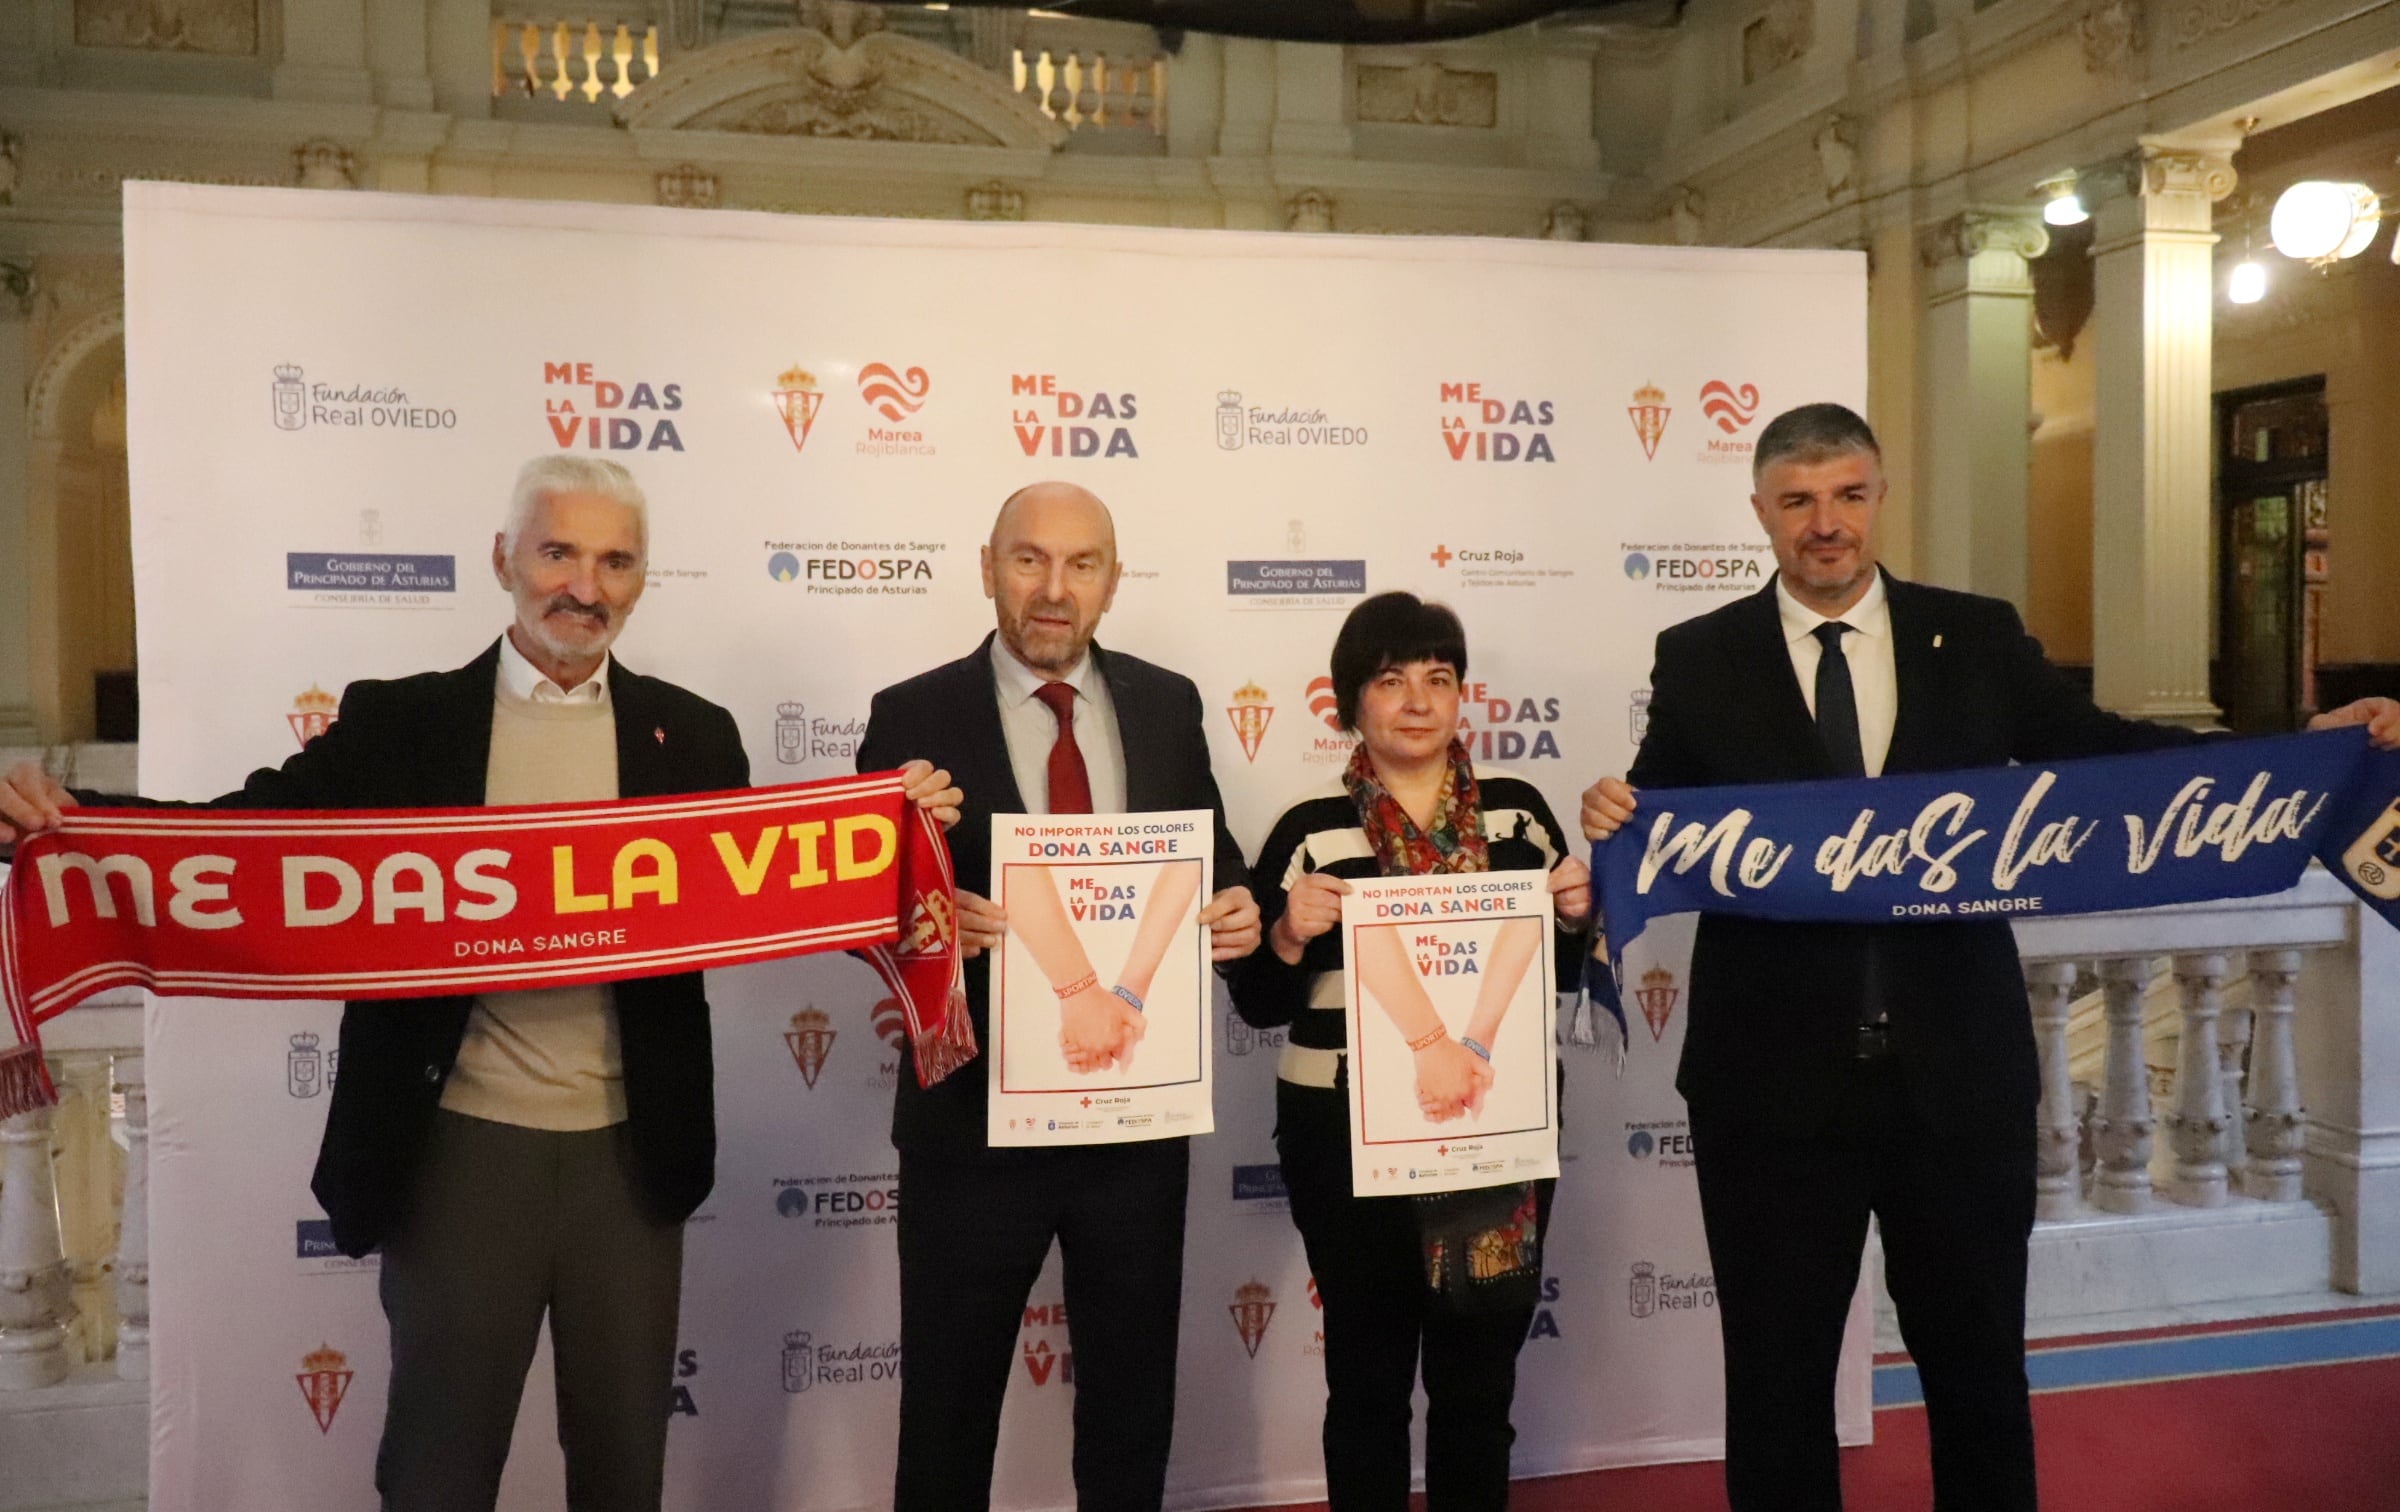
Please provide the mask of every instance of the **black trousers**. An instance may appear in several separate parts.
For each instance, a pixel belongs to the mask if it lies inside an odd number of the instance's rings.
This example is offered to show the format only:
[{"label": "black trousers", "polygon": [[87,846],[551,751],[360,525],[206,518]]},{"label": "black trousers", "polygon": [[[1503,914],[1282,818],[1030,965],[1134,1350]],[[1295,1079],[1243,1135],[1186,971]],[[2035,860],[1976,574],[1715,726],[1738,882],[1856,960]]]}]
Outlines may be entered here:
[{"label": "black trousers", "polygon": [[898,1512],[983,1512],[987,1509],[1003,1400],[1016,1356],[1024,1310],[1054,1238],[1060,1246],[1075,1394],[1072,1469],[1080,1512],[1158,1512],[1172,1436],[1189,1162],[1187,1139],[991,1153],[962,1159],[903,1153],[899,1225],[903,1368],[900,1435],[894,1504]]},{"label": "black trousers", "polygon": [[392,1375],[375,1477],[385,1512],[487,1512],[494,1504],[545,1314],[552,1334],[559,1435],[570,1512],[655,1512],[660,1505],[679,1307],[683,1225],[657,1223],[643,1213],[626,1125],[566,1134],[437,1112],[407,1218],[384,1244],[379,1289],[391,1332]]},{"label": "black trousers", "polygon": [[2035,1146],[2032,1116],[1968,1136],[1935,1131],[1911,1106],[1893,1060],[1855,1062],[1833,1119],[1812,1137],[1774,1135],[1691,1112],[1700,1196],[1721,1315],[1727,1398],[1727,1489],[1732,1512],[1837,1512],[1841,1505],[1833,1389],[1844,1322],[1857,1284],[1870,1212],[1880,1224],[1889,1290],[1926,1395],[1936,1512],[2032,1512],[2036,1505],[2035,1465],[2024,1351],[2027,1256],[2034,1211]]},{"label": "black trousers", "polygon": [[[1428,1404],[1426,1470],[1427,1512],[1478,1512],[1507,1504],[1517,1357],[1533,1320],[1534,1306],[1466,1317],[1430,1306],[1410,1197],[1354,1197],[1350,1177],[1348,1099],[1342,1091],[1277,1082],[1277,1141],[1293,1220],[1300,1232],[1321,1300],[1328,1396],[1322,1433],[1330,1512],[1405,1512],[1410,1493],[1412,1394],[1421,1363]],[[1538,1226],[1546,1234],[1555,1182],[1537,1182]]]}]

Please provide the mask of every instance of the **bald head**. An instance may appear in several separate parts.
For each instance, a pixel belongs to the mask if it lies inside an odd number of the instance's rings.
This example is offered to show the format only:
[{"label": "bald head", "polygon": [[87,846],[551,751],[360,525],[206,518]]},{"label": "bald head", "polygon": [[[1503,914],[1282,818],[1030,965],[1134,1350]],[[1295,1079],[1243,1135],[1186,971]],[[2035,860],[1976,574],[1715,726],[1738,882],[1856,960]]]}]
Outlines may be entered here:
[{"label": "bald head", "polygon": [[1064,482],[1039,482],[1019,490],[1004,501],[981,559],[986,595],[995,601],[998,633],[1004,645],[1030,668],[1050,678],[1064,677],[1082,660],[1100,619],[1112,603],[1119,576],[1113,520],[1101,499],[1082,487]]},{"label": "bald head", "polygon": [[1030,484],[1005,498],[995,519],[989,544],[996,549],[1014,534],[1046,535],[1063,532],[1081,535],[1102,543],[1113,561],[1115,550],[1113,517],[1097,495],[1078,485],[1057,480]]}]

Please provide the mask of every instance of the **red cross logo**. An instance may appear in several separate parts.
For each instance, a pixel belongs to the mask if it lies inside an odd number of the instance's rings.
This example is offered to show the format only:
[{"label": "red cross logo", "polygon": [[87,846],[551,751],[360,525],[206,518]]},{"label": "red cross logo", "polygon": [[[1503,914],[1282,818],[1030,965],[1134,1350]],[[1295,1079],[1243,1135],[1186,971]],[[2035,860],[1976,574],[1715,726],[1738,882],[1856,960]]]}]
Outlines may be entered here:
[{"label": "red cross logo", "polygon": [[1438,567],[1445,568],[1455,554],[1448,552],[1446,545],[1437,544],[1436,548],[1430,555],[1430,559],[1434,561]]},{"label": "red cross logo", "polygon": [[1081,1099],[1081,1106],[1087,1110],[1091,1105],[1091,1099],[1087,1096]]}]

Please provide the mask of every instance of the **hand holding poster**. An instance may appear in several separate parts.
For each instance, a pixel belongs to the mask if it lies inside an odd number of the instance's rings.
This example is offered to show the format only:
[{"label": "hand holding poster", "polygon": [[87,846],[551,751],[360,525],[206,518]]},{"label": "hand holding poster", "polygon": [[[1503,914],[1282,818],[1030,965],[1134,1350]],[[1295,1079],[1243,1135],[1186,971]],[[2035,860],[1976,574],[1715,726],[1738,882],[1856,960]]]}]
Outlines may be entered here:
[{"label": "hand holding poster", "polygon": [[1362,1195],[1443,1192],[1553,1177],[1558,1174],[1551,897],[1541,872],[1504,872],[1352,880],[1341,919],[1347,948],[1353,1186]]},{"label": "hand holding poster", "polygon": [[993,1145],[1126,1142],[1212,1131],[1208,1025],[1210,943],[1197,918],[1210,889],[1213,815],[1197,811],[1090,816],[994,815],[995,898],[1009,921],[994,965],[988,1138]]}]

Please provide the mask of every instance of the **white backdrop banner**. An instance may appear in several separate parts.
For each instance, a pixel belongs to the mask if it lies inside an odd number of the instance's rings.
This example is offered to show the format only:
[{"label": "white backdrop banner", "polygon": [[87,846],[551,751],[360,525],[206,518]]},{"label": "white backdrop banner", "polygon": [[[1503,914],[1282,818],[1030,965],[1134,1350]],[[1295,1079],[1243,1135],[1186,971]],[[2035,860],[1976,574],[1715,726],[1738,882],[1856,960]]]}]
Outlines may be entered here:
[{"label": "white backdrop banner", "polygon": [[[975,558],[999,500],[1025,482],[1059,476],[1090,486],[1114,507],[1127,574],[1101,638],[1194,678],[1236,835],[1255,847],[1277,812],[1343,763],[1326,661],[1342,612],[1367,592],[1406,587],[1455,605],[1470,631],[1466,733],[1476,756],[1534,779],[1571,826],[1578,789],[1631,759],[1655,631],[1763,585],[1772,565],[1745,500],[1750,442],[1768,414],[1810,399],[1864,402],[1865,277],[1857,255],[1027,225],[881,222],[587,205],[144,185],[126,190],[127,332],[145,791],[200,798],[296,751],[348,681],[464,664],[500,633],[510,610],[486,563],[516,467],[564,448],[626,462],[652,497],[651,583],[621,655],[732,709],[762,781],[847,773],[874,689],[969,651],[991,624]],[[722,1145],[715,1193],[691,1224],[668,1478],[678,1510],[868,1508],[888,1502],[900,1371],[888,1106],[902,1063],[899,1014],[866,966],[838,957],[722,973],[713,980]],[[162,1004],[151,1008],[154,1507],[368,1509],[387,1367],[374,1264],[339,1258],[306,1186],[336,1066],[334,1005]],[[1689,922],[1652,930],[1629,963],[1631,1058],[1568,1049],[1560,1196],[1516,1410],[1520,1474],[1711,1455],[1723,1432],[1714,1301],[1674,1071]],[[1243,1027],[1216,993],[1214,1135],[1195,1141],[1173,1502],[1203,1508],[1320,1495],[1321,1336],[1270,1141],[1276,1035]],[[1055,1265],[1026,1310],[996,1493],[1008,1508],[1065,1507],[1072,1365]],[[559,1506],[562,1486],[546,1354],[529,1382],[503,1505]],[[1847,1440],[1869,1432],[1863,1307],[1855,1312],[1840,1415]]]}]

